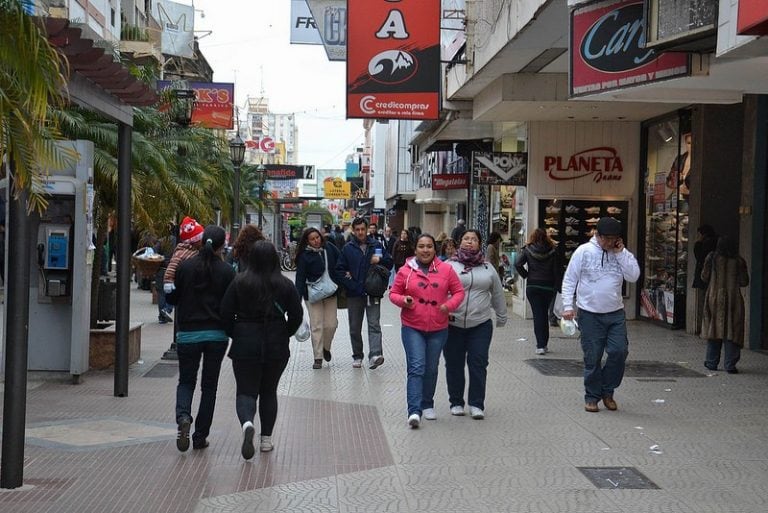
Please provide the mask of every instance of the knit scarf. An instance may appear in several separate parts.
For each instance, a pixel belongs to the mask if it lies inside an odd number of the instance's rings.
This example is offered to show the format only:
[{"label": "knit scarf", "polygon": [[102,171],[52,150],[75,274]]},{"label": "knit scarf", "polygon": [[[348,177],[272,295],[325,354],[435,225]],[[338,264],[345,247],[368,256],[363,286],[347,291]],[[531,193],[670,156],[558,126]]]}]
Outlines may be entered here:
[{"label": "knit scarf", "polygon": [[461,248],[458,248],[455,255],[452,259],[457,261],[464,265],[464,271],[466,272],[470,271],[472,267],[478,266],[484,263],[484,256],[481,250],[469,250]]}]

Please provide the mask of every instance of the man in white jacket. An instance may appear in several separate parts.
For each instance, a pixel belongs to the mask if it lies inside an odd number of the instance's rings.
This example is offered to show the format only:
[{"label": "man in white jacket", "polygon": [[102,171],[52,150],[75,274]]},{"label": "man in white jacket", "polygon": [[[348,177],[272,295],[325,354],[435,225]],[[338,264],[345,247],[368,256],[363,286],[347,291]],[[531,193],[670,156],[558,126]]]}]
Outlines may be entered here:
[{"label": "man in white jacket", "polygon": [[[623,281],[636,282],[641,273],[635,256],[626,249],[621,237],[622,229],[620,221],[610,217],[602,217],[597,224],[597,234],[575,250],[569,263],[562,283],[563,319],[570,320],[576,317],[573,301],[575,295],[584,361],[585,410],[589,412],[599,412],[598,404],[601,399],[608,410],[617,410],[617,405],[613,398],[614,391],[622,382],[628,350],[626,323],[622,294]],[[605,351],[607,356],[604,366],[601,361]]]}]

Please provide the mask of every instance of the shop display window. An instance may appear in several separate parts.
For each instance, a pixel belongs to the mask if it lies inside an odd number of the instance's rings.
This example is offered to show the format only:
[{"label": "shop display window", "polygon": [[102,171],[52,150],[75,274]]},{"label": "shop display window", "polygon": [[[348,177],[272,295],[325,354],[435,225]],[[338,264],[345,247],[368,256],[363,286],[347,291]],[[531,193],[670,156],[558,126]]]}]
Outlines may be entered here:
[{"label": "shop display window", "polygon": [[690,182],[692,140],[688,118],[684,117],[652,123],[647,126],[645,136],[647,141],[646,170],[643,186],[645,197],[645,218],[643,283],[640,293],[640,316],[676,328],[683,328],[685,321],[685,304],[688,275],[688,201]]},{"label": "shop display window", "polygon": [[[602,200],[575,200],[559,198],[557,199],[540,199],[537,208],[539,217],[542,226],[555,244],[563,266],[564,271],[575,249],[582,244],[588,242],[594,233],[597,223],[601,217],[613,217],[622,223],[622,240],[627,241],[628,201]],[[623,290],[626,294],[626,283]]]}]

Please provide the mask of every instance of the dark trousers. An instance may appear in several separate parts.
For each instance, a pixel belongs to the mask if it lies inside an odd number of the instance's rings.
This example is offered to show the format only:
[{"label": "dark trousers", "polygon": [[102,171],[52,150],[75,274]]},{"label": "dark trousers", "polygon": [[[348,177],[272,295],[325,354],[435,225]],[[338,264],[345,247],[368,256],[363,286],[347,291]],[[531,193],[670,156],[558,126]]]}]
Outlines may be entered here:
[{"label": "dark trousers", "polygon": [[448,337],[443,352],[445,360],[447,387],[451,406],[464,406],[465,372],[465,363],[469,373],[469,386],[467,392],[467,401],[470,406],[485,409],[484,402],[486,387],[487,369],[489,361],[489,351],[493,330],[493,322],[489,320],[479,325],[469,328],[462,328],[449,326]]},{"label": "dark trousers", "polygon": [[721,353],[724,347],[724,367],[726,371],[731,371],[736,369],[736,365],[740,359],[741,347],[729,340],[721,340],[709,339],[707,343],[705,365],[709,370],[716,370],[720,362],[721,357]]},{"label": "dark trousers", "polygon": [[263,362],[256,360],[232,360],[233,370],[236,382],[236,412],[241,425],[248,421],[252,422],[255,416],[258,402],[258,410],[260,421],[260,435],[271,437],[278,411],[277,388],[281,377],[288,363],[288,359],[282,360],[270,360]]},{"label": "dark trousers", "polygon": [[526,295],[530,305],[533,317],[534,331],[537,343],[537,348],[547,348],[549,337],[549,324],[548,311],[550,303],[554,296],[554,291],[530,286],[526,288]]},{"label": "dark trousers", "polygon": [[209,434],[215,407],[218,382],[221,365],[228,343],[221,341],[215,342],[185,343],[177,344],[177,351],[179,366],[179,380],[177,388],[176,407],[176,420],[178,424],[184,417],[192,420],[191,410],[193,397],[196,386],[198,370],[202,358],[201,389],[201,398],[197,418],[193,420],[195,429],[192,439],[203,441]]}]

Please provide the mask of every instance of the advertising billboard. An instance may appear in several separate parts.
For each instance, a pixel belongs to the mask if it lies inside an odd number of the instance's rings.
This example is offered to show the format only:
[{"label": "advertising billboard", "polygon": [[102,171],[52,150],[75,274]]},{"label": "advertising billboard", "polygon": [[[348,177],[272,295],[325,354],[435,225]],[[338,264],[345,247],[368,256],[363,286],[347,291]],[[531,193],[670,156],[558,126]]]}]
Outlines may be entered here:
[{"label": "advertising billboard", "polygon": [[314,19],[307,4],[307,0],[291,0],[291,9],[290,18],[291,22],[290,33],[290,44],[304,44],[321,45],[323,42]]},{"label": "advertising billboard", "polygon": [[438,118],[440,105],[440,0],[422,0],[418,2],[393,2],[386,0],[349,0],[347,5],[348,27],[347,66],[347,118],[434,120]]},{"label": "advertising billboard", "polygon": [[315,21],[317,29],[325,48],[329,61],[345,61],[347,57],[347,4],[346,0],[306,0]]},{"label": "advertising billboard", "polygon": [[571,31],[570,96],[575,97],[582,96],[689,75],[691,70],[687,53],[659,53],[646,47],[644,8],[642,0],[611,0],[576,7],[571,12]]},{"label": "advertising billboard", "polygon": [[[215,128],[232,129],[233,123],[234,83],[227,83],[185,82],[184,87],[195,91],[196,99],[191,124],[209,128]],[[158,91],[178,87],[174,82],[158,80],[157,83]]]}]

